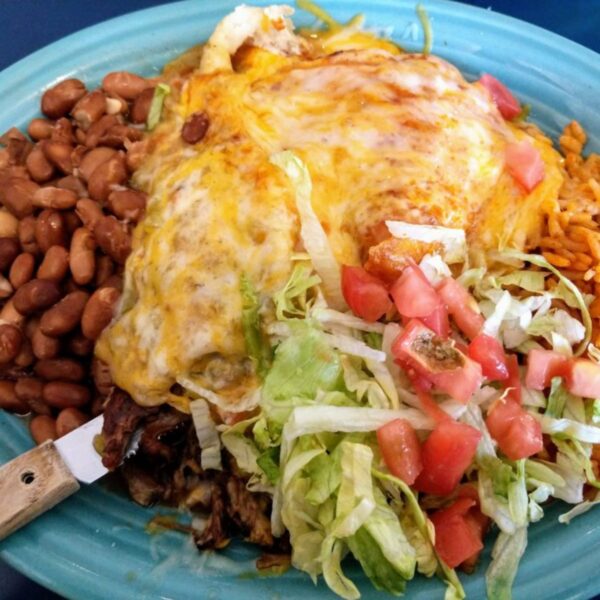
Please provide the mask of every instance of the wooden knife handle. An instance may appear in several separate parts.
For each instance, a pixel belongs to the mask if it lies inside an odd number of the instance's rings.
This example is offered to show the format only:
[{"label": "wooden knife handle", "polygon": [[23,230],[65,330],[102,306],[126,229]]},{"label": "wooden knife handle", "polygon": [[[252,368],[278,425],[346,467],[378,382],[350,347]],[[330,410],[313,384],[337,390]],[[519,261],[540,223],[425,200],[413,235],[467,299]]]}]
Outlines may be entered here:
[{"label": "wooden knife handle", "polygon": [[51,440],[19,456],[0,468],[0,541],[44,512],[50,509],[79,489],[79,484],[66,465]]}]

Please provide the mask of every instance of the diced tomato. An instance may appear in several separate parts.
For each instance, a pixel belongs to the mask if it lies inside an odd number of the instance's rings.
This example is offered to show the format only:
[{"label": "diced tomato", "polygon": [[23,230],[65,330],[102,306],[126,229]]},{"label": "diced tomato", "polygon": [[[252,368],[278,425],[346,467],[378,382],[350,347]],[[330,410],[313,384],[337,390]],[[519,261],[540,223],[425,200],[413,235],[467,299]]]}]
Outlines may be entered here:
[{"label": "diced tomato", "polygon": [[452,317],[461,331],[471,340],[478,335],[484,323],[484,319],[480,312],[475,300],[468,291],[455,280],[451,278],[446,278],[437,289],[438,294],[447,307],[449,313]]},{"label": "diced tomato", "polygon": [[448,394],[457,401],[466,403],[480,386],[482,381],[481,367],[454,347],[453,342],[436,336],[434,332],[417,319],[413,319],[393,343],[392,350],[394,357],[408,363],[433,383],[436,388]]},{"label": "diced tomato", "polygon": [[517,356],[513,354],[506,356],[506,363],[509,375],[504,384],[504,389],[508,389],[507,398],[511,399],[520,404],[522,400],[522,388],[520,376],[520,371]]},{"label": "diced tomato", "polygon": [[480,552],[483,547],[482,533],[477,526],[477,522],[470,517],[470,512],[476,504],[475,500],[461,496],[451,505],[435,512],[429,516],[435,528],[435,548],[440,557],[450,568],[454,568]]},{"label": "diced tomato", "polygon": [[421,408],[425,413],[437,423],[442,422],[440,421],[451,419],[450,415],[440,408],[431,395],[427,390],[421,389],[415,385],[415,389],[420,402]]},{"label": "diced tomato", "polygon": [[491,436],[495,439],[503,453],[511,460],[516,460],[529,457],[541,451],[543,447],[541,425],[533,416],[528,413],[514,400],[502,399],[493,404],[488,413],[486,423]]},{"label": "diced tomato", "polygon": [[569,359],[563,355],[553,351],[540,349],[532,349],[529,353],[527,359],[527,368],[525,380],[525,386],[528,388],[541,391],[550,386],[552,379],[557,376],[561,377],[566,375]]},{"label": "diced tomato", "polygon": [[408,377],[415,390],[428,392],[433,387],[433,383],[424,375],[413,367],[409,360],[402,358],[395,358],[395,362],[401,367]]},{"label": "diced tomato", "polygon": [[515,119],[521,112],[521,107],[518,101],[506,86],[494,77],[486,73],[482,75],[479,81],[490,93],[494,102],[502,116],[508,120]]},{"label": "diced tomato", "polygon": [[538,150],[529,141],[524,141],[517,143],[512,143],[507,145],[505,151],[505,163],[506,169],[515,180],[524,188],[526,192],[530,192],[545,178],[545,166]]},{"label": "diced tomato", "polygon": [[438,308],[441,303],[440,298],[419,267],[413,262],[403,269],[402,274],[391,288],[390,292],[399,313],[406,317],[426,317],[430,315]]},{"label": "diced tomato", "polygon": [[368,321],[375,321],[382,317],[392,306],[388,291],[382,282],[372,275],[368,273],[361,267],[342,265],[342,292],[346,301],[354,313],[358,316]]},{"label": "diced tomato", "polygon": [[448,311],[445,305],[441,301],[437,308],[429,315],[422,317],[422,322],[439,336],[445,338],[449,337],[450,328],[448,316]]},{"label": "diced tomato", "polygon": [[421,447],[415,431],[406,419],[396,419],[377,429],[377,437],[380,449],[385,463],[391,473],[409,485],[413,484],[423,467],[421,456]]},{"label": "diced tomato", "polygon": [[480,333],[471,342],[468,349],[468,355],[481,365],[483,374],[489,381],[502,381],[509,377],[508,367],[506,361],[507,357],[501,344],[496,338]]},{"label": "diced tomato", "polygon": [[416,489],[423,492],[440,495],[449,495],[457,485],[472,461],[479,441],[481,437],[481,433],[471,426],[448,419],[439,422],[422,446],[422,453],[423,469],[414,484]]},{"label": "diced tomato", "polygon": [[600,398],[600,365],[587,359],[578,358],[572,359],[568,365],[566,374],[565,383],[568,390],[573,394],[587,398]]}]

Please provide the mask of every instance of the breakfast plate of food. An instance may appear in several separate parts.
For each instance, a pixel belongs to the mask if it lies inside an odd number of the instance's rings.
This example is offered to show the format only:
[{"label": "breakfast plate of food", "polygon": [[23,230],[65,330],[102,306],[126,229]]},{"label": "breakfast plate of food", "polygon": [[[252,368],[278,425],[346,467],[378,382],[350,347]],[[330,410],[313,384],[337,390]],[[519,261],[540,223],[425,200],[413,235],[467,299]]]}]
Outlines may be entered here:
[{"label": "breakfast plate of food", "polygon": [[[126,15],[67,37],[1,72],[0,204],[0,462],[7,463],[37,444],[82,482],[81,489],[27,525],[7,515],[20,486],[33,486],[36,472],[24,470],[16,486],[7,484],[10,465],[0,467],[2,559],[67,598],[341,597],[349,600],[405,594],[410,598],[582,598],[599,592],[593,578],[599,536],[595,506],[600,500],[600,161],[600,120],[593,107],[600,80],[597,54],[534,26],[453,2],[299,2],[295,5],[182,2]],[[97,461],[95,476],[81,476],[76,463]]]}]

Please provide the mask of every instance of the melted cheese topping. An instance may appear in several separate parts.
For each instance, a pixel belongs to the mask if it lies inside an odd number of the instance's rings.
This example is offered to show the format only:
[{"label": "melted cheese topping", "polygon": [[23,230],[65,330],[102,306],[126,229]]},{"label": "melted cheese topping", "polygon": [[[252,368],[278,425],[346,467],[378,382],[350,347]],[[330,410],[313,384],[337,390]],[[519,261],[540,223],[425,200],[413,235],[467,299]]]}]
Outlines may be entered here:
[{"label": "melted cheese topping", "polygon": [[[245,46],[234,58],[235,70],[219,59],[219,68],[194,71],[151,140],[153,150],[135,179],[151,196],[146,217],[135,231],[132,255],[126,264],[126,287],[119,315],[97,343],[97,356],[109,363],[114,380],[144,406],[178,401],[169,390],[183,376],[217,393],[234,411],[258,386],[246,364],[241,322],[240,275],[244,272],[263,296],[270,296],[285,283],[291,269],[291,255],[299,246],[299,227],[292,190],[284,174],[269,162],[271,153],[290,149],[306,163],[313,181],[312,205],[327,234],[337,261],[357,265],[371,232],[386,218],[464,228],[477,246],[493,247],[515,243],[522,246],[535,228],[542,204],[555,202],[561,178],[558,156],[543,137],[505,123],[484,88],[466,82],[457,69],[437,57],[400,53],[387,42],[359,33],[355,49],[348,48],[353,36],[336,34],[345,51],[318,55],[335,50],[335,37],[319,41],[311,56]],[[503,171],[505,145],[520,137],[530,137],[541,150],[547,168],[545,181],[526,197]],[[186,145],[179,136],[184,119],[196,111],[204,111],[211,121],[206,137],[197,145]],[[208,369],[216,361],[230,365],[231,369]],[[208,371],[228,374],[213,378]]]}]

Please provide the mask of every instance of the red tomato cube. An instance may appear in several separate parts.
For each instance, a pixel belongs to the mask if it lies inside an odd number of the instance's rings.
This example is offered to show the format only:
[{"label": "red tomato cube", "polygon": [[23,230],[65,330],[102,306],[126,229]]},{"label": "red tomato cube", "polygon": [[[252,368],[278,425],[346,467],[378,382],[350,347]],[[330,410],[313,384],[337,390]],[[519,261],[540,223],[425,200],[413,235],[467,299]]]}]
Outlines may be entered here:
[{"label": "red tomato cube", "polygon": [[346,301],[350,307],[354,314],[368,321],[373,322],[384,316],[392,306],[388,291],[383,283],[378,279],[370,274],[364,268],[342,265],[342,292]]},{"label": "red tomato cube", "polygon": [[484,319],[479,310],[477,303],[471,294],[455,280],[451,278],[446,278],[437,289],[438,294],[447,307],[449,313],[452,317],[461,331],[471,340],[478,335],[484,323]]},{"label": "red tomato cube", "polygon": [[418,491],[440,495],[448,495],[455,489],[472,461],[481,435],[479,431],[468,425],[451,420],[444,420],[439,423],[426,440],[422,446],[422,453],[423,469],[415,482],[415,487]]},{"label": "red tomato cube", "polygon": [[390,292],[399,313],[403,316],[411,318],[416,317],[426,317],[434,312],[441,304],[440,298],[421,270],[416,264],[413,263],[406,266],[401,275],[391,288]]},{"label": "red tomato cube", "polygon": [[577,358],[571,360],[567,367],[565,382],[568,391],[575,395],[581,396],[587,398],[600,398],[600,365],[588,359]]},{"label": "red tomato cube", "polygon": [[421,456],[421,447],[415,431],[406,419],[396,419],[377,429],[377,437],[380,449],[386,466],[393,475],[401,479],[408,485],[412,485],[423,467]]},{"label": "red tomato cube", "polygon": [[502,116],[508,120],[515,119],[521,112],[521,107],[518,101],[506,86],[494,77],[488,74],[483,74],[478,82],[489,91],[493,100]]},{"label": "red tomato cube", "polygon": [[567,373],[568,358],[554,351],[539,349],[534,349],[529,352],[527,359],[527,368],[525,382],[525,386],[528,388],[541,391],[550,386],[552,379],[557,376],[563,376]]},{"label": "red tomato cube", "polygon": [[471,342],[468,349],[468,353],[471,358],[481,365],[483,374],[489,381],[500,381],[508,379],[509,373],[505,352],[500,342],[495,338],[481,333],[474,338]]}]

